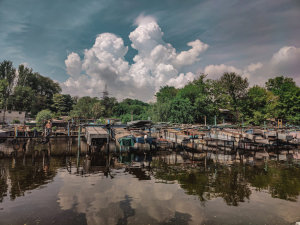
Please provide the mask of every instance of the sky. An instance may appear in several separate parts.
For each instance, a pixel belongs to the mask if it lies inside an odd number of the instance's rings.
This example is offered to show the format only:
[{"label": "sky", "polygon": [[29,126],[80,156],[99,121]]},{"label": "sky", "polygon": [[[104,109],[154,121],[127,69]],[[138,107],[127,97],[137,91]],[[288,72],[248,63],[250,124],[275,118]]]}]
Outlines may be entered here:
[{"label": "sky", "polygon": [[154,94],[162,86],[168,85],[180,88],[204,72],[208,78],[217,79],[225,72],[235,72],[249,79],[250,85],[263,85],[270,78],[281,76],[291,77],[300,85],[300,0],[257,0],[247,1],[225,0],[166,0],[162,1],[130,0],[125,1],[117,0],[54,0],[50,1],[30,0],[0,0],[0,61],[11,60],[16,68],[21,63],[44,75],[60,83],[62,93],[81,96],[101,96],[106,84],[110,94],[121,101],[127,97],[146,101],[155,101]]}]

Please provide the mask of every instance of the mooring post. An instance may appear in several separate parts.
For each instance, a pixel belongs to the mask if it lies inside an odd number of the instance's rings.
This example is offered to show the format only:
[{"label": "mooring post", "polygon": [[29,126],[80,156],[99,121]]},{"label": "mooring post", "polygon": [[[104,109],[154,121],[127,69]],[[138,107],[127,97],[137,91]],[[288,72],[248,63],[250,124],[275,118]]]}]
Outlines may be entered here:
[{"label": "mooring post", "polygon": [[50,157],[51,153],[51,143],[49,139],[48,148],[48,154]]},{"label": "mooring post", "polygon": [[80,147],[80,143],[81,131],[81,127],[79,124],[78,137],[78,145],[77,160],[77,171],[78,173],[79,165],[79,161]]},{"label": "mooring post", "polygon": [[242,130],[244,133],[244,121],[242,117]]},{"label": "mooring post", "polygon": [[108,120],[108,137],[107,150],[108,157],[109,159],[109,154],[110,140],[110,132],[111,134],[110,129],[111,129],[110,120]]}]

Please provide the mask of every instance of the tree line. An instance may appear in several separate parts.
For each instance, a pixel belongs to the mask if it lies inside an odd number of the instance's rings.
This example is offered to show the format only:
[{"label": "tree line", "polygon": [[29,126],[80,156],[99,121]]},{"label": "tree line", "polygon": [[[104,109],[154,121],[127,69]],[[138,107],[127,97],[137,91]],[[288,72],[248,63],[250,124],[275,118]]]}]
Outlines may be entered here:
[{"label": "tree line", "polygon": [[34,117],[43,110],[47,110],[47,117],[59,116],[66,115],[72,117],[84,117],[100,119],[105,117],[114,118],[119,118],[124,123],[130,121],[133,114],[133,120],[147,120],[149,116],[154,122],[195,123],[204,123],[205,116],[208,124],[213,124],[215,115],[220,123],[222,117],[219,109],[229,109],[233,118],[233,122],[237,123],[243,121],[247,124],[260,125],[270,118],[277,118],[285,120],[291,124],[299,124],[300,114],[300,89],[292,78],[282,76],[269,79],[263,86],[255,85],[250,88],[248,80],[235,73],[225,73],[218,79],[208,79],[206,74],[202,74],[196,79],[188,83],[182,88],[177,88],[170,86],[164,86],[155,94],[156,102],[152,103],[147,103],[137,100],[127,98],[120,102],[113,97],[106,97],[102,98],[86,96],[80,98],[77,96],[71,96],[68,94],[61,94],[61,88],[58,83],[22,65],[15,69],[10,61],[4,61],[0,63],[0,105],[1,109],[24,111]]},{"label": "tree line", "polygon": [[263,86],[255,85],[250,88],[248,80],[235,73],[225,73],[218,79],[207,79],[207,75],[203,74],[193,81],[189,83],[180,89],[168,86],[161,87],[159,91],[155,94],[157,102],[151,105],[149,113],[155,121],[169,121],[179,123],[204,123],[205,115],[209,124],[213,124],[215,114],[221,123],[221,113],[219,109],[227,109],[231,111],[233,117],[233,122],[240,122],[244,121],[246,124],[261,125],[266,121],[273,118],[282,119],[290,124],[299,124],[300,118],[300,89],[296,84],[292,78],[282,76],[269,79]]}]

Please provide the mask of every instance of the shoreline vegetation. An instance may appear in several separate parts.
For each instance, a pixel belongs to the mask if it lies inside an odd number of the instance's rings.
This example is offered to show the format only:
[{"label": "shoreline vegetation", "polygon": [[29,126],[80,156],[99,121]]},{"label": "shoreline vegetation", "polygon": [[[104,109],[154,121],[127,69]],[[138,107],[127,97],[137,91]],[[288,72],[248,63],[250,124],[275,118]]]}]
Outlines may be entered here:
[{"label": "shoreline vegetation", "polygon": [[48,118],[63,116],[95,118],[102,122],[104,118],[120,118],[123,124],[131,121],[131,115],[133,115],[133,120],[147,120],[149,116],[153,122],[193,123],[204,123],[205,116],[208,124],[213,124],[215,115],[218,121],[222,121],[222,115],[220,109],[226,109],[230,111],[232,123],[240,123],[243,119],[244,125],[262,125],[264,122],[273,118],[281,119],[286,123],[294,125],[299,125],[300,117],[300,88],[292,78],[281,76],[269,79],[263,86],[255,85],[250,88],[248,80],[235,73],[228,73],[220,74],[220,79],[208,79],[206,74],[199,75],[197,79],[188,83],[183,87],[179,89],[171,86],[164,86],[155,94],[156,102],[146,103],[140,100],[127,98],[120,102],[114,97],[104,97],[102,100],[97,97],[83,96],[85,97],[72,96],[68,94],[61,94],[61,87],[49,77],[45,77],[29,68],[21,64],[18,69],[14,68],[11,61],[0,62],[0,109],[22,111],[26,111],[29,117]]}]

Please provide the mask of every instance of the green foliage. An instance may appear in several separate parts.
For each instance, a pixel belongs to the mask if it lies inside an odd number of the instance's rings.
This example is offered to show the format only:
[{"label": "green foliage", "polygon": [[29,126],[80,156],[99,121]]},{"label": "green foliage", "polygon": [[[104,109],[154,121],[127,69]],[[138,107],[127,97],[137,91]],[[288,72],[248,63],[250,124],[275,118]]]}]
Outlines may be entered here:
[{"label": "green foliage", "polygon": [[193,114],[194,112],[194,108],[192,104],[189,99],[185,99],[178,97],[177,97],[173,99],[171,103],[170,110],[171,114],[170,121],[176,123],[185,123],[185,124],[194,122]]},{"label": "green foliage", "polygon": [[153,121],[158,122],[170,122],[170,118],[171,102],[159,103],[157,102],[152,104],[150,109],[149,110],[149,114]]},{"label": "green foliage", "polygon": [[93,116],[92,108],[93,108],[94,103],[99,102],[98,98],[96,97],[92,98],[88,96],[87,96],[80,98],[77,103],[77,104],[73,106],[73,110],[70,111],[70,116],[75,117],[85,117],[92,118]]},{"label": "green foliage", "polygon": [[13,119],[12,123],[15,124],[20,124],[21,123],[20,120],[16,119]]},{"label": "green foliage", "polygon": [[128,99],[125,99],[121,102],[117,104],[112,108],[112,112],[115,117],[121,119],[122,123],[127,123],[127,122],[131,121],[131,113],[133,113],[133,116],[134,120],[146,120],[148,117],[148,112],[149,104],[141,101],[127,98]]},{"label": "green foliage", "polygon": [[106,97],[100,100],[96,97],[91,97],[87,96],[80,98],[78,96],[62,95],[60,85],[49,78],[43,76],[29,68],[21,64],[18,68],[18,75],[16,78],[16,70],[10,61],[0,62],[0,108],[4,109],[30,112],[33,116],[46,110],[51,113],[50,110],[57,116],[66,115],[73,117],[85,117],[89,118],[112,117],[120,118],[123,123],[131,121],[131,113],[134,120],[147,120],[149,116],[156,122],[197,123],[204,123],[205,116],[208,124],[213,124],[215,114],[220,122],[222,118],[219,109],[229,109],[235,116],[235,121],[238,122],[243,117],[245,123],[249,124],[260,125],[269,118],[278,118],[286,120],[291,124],[300,124],[300,89],[292,78],[282,76],[270,79],[266,83],[266,87],[254,86],[248,89],[249,84],[247,79],[235,73],[224,73],[219,79],[215,80],[207,79],[206,75],[202,74],[196,79],[179,89],[171,86],[164,86],[155,94],[156,102],[150,104],[134,99],[125,99],[121,102],[117,102],[116,98],[112,97]]},{"label": "green foliage", "polygon": [[0,108],[2,109],[3,107],[3,110],[6,106],[6,96],[5,98],[6,94],[6,90],[8,86],[8,82],[7,79],[0,79]]},{"label": "green foliage", "polygon": [[102,124],[106,124],[106,120],[102,117],[100,119],[100,123]]},{"label": "green foliage", "polygon": [[46,120],[50,120],[52,118],[52,114],[50,110],[44,110],[40,111],[37,115],[36,120],[38,126],[41,127],[43,125],[43,121]]},{"label": "green foliage", "polygon": [[[6,108],[10,110],[20,110],[31,111],[31,115],[36,115],[40,111],[44,109],[50,109],[53,103],[52,99],[54,94],[61,92],[61,89],[58,83],[47,77],[45,77],[36,72],[33,72],[33,70],[28,68],[21,64],[18,69],[18,76],[16,76],[16,70],[10,61],[4,61],[0,63],[0,100],[1,108]],[[6,80],[5,82],[2,80]]]},{"label": "green foliage", "polygon": [[[127,124],[126,123],[131,121],[131,114],[123,114],[125,115],[121,115],[119,118],[123,124]],[[134,121],[137,120],[148,120],[148,114],[146,113],[138,115],[133,115],[133,119]]]},{"label": "green foliage", "polygon": [[239,118],[237,109],[240,107],[242,100],[246,97],[247,93],[247,89],[249,85],[248,79],[247,78],[243,78],[239,75],[233,72],[227,73],[229,72],[225,72],[217,82],[224,87],[223,88],[224,93],[230,96],[230,103],[236,115],[234,116],[237,122]]},{"label": "green foliage", "polygon": [[179,91],[179,90],[172,86],[171,86],[165,85],[167,86],[160,87],[160,89],[155,95],[157,102],[163,103],[171,100],[174,99]]},{"label": "green foliage", "polygon": [[20,111],[30,111],[35,97],[35,93],[34,92],[30,87],[26,86],[18,86],[14,88],[14,94],[15,95],[11,96],[12,103],[14,107],[15,110]]},{"label": "green foliage", "polygon": [[277,117],[275,108],[277,107],[277,100],[276,96],[274,96],[272,92],[267,90],[266,88],[255,85],[256,86],[254,86],[248,90],[248,95],[244,102],[242,104],[241,111],[246,122],[256,125],[260,125],[269,118],[273,118]]},{"label": "green foliage", "polygon": [[13,91],[14,82],[16,77],[16,71],[12,64],[12,63],[13,62],[4,60],[4,61],[0,63],[0,80],[2,80],[1,85],[1,95],[3,96],[1,101],[2,105],[3,109],[4,108],[8,107],[9,99],[10,96]]},{"label": "green foliage", "polygon": [[55,126],[51,128],[53,129],[51,130],[56,131],[57,129],[57,127]]},{"label": "green foliage", "polygon": [[95,102],[92,108],[93,116],[96,118],[98,118],[104,115],[105,109],[105,107],[101,105],[101,103],[100,102],[96,102],[96,104]]},{"label": "green foliage", "polygon": [[33,131],[34,131],[35,128],[37,131],[43,131],[43,128],[41,127],[34,127],[30,130]]},{"label": "green foliage", "polygon": [[71,96],[69,95],[64,95],[57,93],[53,95],[53,101],[52,108],[53,108],[55,112],[59,112],[61,114],[65,115],[72,110],[73,104],[73,100]]}]

